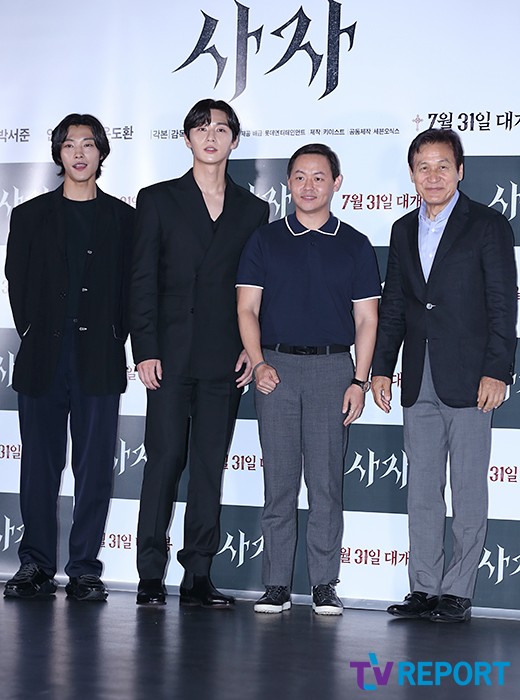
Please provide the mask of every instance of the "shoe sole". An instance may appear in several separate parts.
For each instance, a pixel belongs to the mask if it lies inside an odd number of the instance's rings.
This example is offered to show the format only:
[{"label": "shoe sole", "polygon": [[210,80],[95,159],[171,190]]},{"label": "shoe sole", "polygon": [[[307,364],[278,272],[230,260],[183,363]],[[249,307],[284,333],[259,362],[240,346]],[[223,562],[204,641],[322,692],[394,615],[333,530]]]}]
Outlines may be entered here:
[{"label": "shoe sole", "polygon": [[339,616],[343,614],[343,608],[339,608],[332,606],[317,606],[314,602],[312,607],[315,613],[319,615]]},{"label": "shoe sole", "polygon": [[31,595],[22,595],[16,592],[8,591],[4,591],[4,598],[7,598],[23,600],[36,600],[55,599],[55,592],[51,593],[39,593]]},{"label": "shoe sole", "polygon": [[392,612],[388,610],[386,612],[394,617],[405,619],[430,619],[431,614],[430,610],[420,613],[402,613],[394,611]]},{"label": "shoe sole", "polygon": [[155,599],[151,600],[139,600],[139,598],[136,599],[136,604],[138,605],[151,606],[162,606],[166,605],[166,600],[159,600]]},{"label": "shoe sole", "polygon": [[15,584],[11,587],[6,586],[4,589],[4,597],[12,598],[25,599],[25,600],[50,598],[54,596],[57,590],[58,585],[50,581],[45,583],[37,590],[33,593],[29,594],[24,594],[17,591]]},{"label": "shoe sole", "polygon": [[430,616],[430,621],[438,623],[460,623],[467,622],[471,620],[471,612],[467,611],[462,618],[445,618],[438,616]]},{"label": "shoe sole", "polygon": [[81,602],[105,602],[108,596],[108,592],[93,591],[84,596],[79,597],[73,593],[67,593],[67,599],[76,601]]},{"label": "shoe sole", "polygon": [[205,604],[198,600],[187,598],[180,597],[179,604],[184,607],[201,607],[207,609],[233,609],[235,604],[234,602],[225,603]]},{"label": "shoe sole", "polygon": [[258,613],[273,614],[281,613],[291,608],[291,601],[287,601],[281,605],[259,604],[254,604],[254,612]]}]

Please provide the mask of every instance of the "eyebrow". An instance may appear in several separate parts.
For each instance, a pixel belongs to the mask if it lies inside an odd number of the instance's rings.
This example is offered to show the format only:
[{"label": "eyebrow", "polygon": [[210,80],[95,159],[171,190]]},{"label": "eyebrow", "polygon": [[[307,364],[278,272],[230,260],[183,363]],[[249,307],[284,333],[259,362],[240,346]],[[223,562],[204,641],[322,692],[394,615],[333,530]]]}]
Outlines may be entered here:
[{"label": "eyebrow", "polygon": [[[442,158],[435,161],[433,161],[437,163],[441,163],[445,162],[448,163],[453,162],[448,158]],[[420,165],[428,163],[429,161],[424,160],[417,162],[417,165]]]},{"label": "eyebrow", "polygon": [[[325,172],[323,171],[312,171],[311,174],[314,175],[325,175]],[[293,171],[293,174],[299,173],[304,174],[307,172],[301,169],[297,169]]]},{"label": "eyebrow", "polygon": [[214,124],[218,126],[224,126],[230,128],[229,123],[227,122],[216,122],[209,120],[211,121],[202,122],[194,126],[193,128],[198,128],[208,126]]},{"label": "eyebrow", "polygon": [[94,137],[92,136],[90,137],[83,137],[79,139],[75,139],[70,137],[65,138],[63,142],[64,143],[68,141],[70,142],[79,141],[84,141],[88,140],[95,141]]}]

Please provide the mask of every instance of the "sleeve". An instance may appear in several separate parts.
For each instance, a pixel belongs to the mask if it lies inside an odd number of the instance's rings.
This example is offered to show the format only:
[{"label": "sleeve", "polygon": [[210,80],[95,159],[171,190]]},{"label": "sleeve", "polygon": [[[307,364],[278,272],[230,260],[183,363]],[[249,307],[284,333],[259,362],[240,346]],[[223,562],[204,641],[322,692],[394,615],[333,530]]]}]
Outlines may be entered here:
[{"label": "sleeve", "polygon": [[160,244],[161,238],[161,221],[152,194],[145,189],[138,193],[137,204],[130,292],[130,331],[134,360],[136,364],[147,359],[160,359],[157,323],[158,315],[158,287]]},{"label": "sleeve", "polygon": [[268,224],[269,223],[270,207],[267,201],[262,200],[263,206],[262,211],[262,215],[260,223],[259,222],[259,227],[261,227]]},{"label": "sleeve", "polygon": [[392,377],[400,348],[406,334],[405,303],[402,287],[396,229],[394,224],[391,237],[387,271],[379,314],[378,330],[372,366],[372,375]]},{"label": "sleeve", "polygon": [[265,272],[266,268],[264,256],[264,251],[262,243],[261,229],[257,229],[248,240],[242,252],[237,272],[237,279],[236,286],[252,286],[264,289],[265,284]]},{"label": "sleeve", "polygon": [[10,230],[7,243],[5,273],[8,283],[9,298],[16,329],[21,338],[27,330],[29,325],[29,320],[26,316],[26,291],[28,287],[27,282],[32,240],[31,229],[23,223],[23,212],[21,208],[16,208],[12,211],[10,223]]},{"label": "sleeve", "polygon": [[125,204],[120,216],[122,230],[121,233],[121,285],[120,298],[121,320],[122,337],[127,338],[129,332],[130,294],[130,287],[132,268],[133,239],[135,228],[135,211],[133,207]]},{"label": "sleeve", "polygon": [[356,264],[356,274],[352,291],[352,302],[374,298],[379,298],[381,295],[381,288],[380,277],[375,252],[367,237],[364,235],[362,246]]},{"label": "sleeve", "polygon": [[512,383],[516,342],[516,329],[518,302],[517,276],[514,249],[514,236],[509,223],[503,215],[493,216],[486,227],[481,260],[484,276],[488,317],[488,339],[482,375],[498,379],[508,384]]}]

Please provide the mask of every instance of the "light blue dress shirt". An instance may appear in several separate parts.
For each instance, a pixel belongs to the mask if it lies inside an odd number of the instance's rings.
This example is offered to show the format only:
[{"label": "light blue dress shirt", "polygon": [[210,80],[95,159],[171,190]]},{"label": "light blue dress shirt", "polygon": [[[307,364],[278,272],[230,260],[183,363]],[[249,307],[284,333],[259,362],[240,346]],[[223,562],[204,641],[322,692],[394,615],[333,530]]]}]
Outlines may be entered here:
[{"label": "light blue dress shirt", "polygon": [[444,209],[432,220],[426,216],[426,204],[423,200],[420,207],[419,216],[418,240],[420,260],[425,280],[427,281],[431,270],[437,249],[445,229],[448,219],[452,212],[459,198],[458,190]]}]

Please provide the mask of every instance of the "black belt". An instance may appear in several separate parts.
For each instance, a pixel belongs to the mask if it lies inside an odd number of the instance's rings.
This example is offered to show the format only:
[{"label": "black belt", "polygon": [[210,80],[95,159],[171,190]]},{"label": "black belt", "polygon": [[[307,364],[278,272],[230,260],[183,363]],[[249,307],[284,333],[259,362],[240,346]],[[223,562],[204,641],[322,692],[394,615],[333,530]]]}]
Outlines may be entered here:
[{"label": "black belt", "polygon": [[263,345],[262,347],[266,349],[287,354],[300,355],[326,355],[340,353],[345,353],[351,351],[349,346],[335,344],[323,346],[293,346],[279,343],[274,345]]}]

